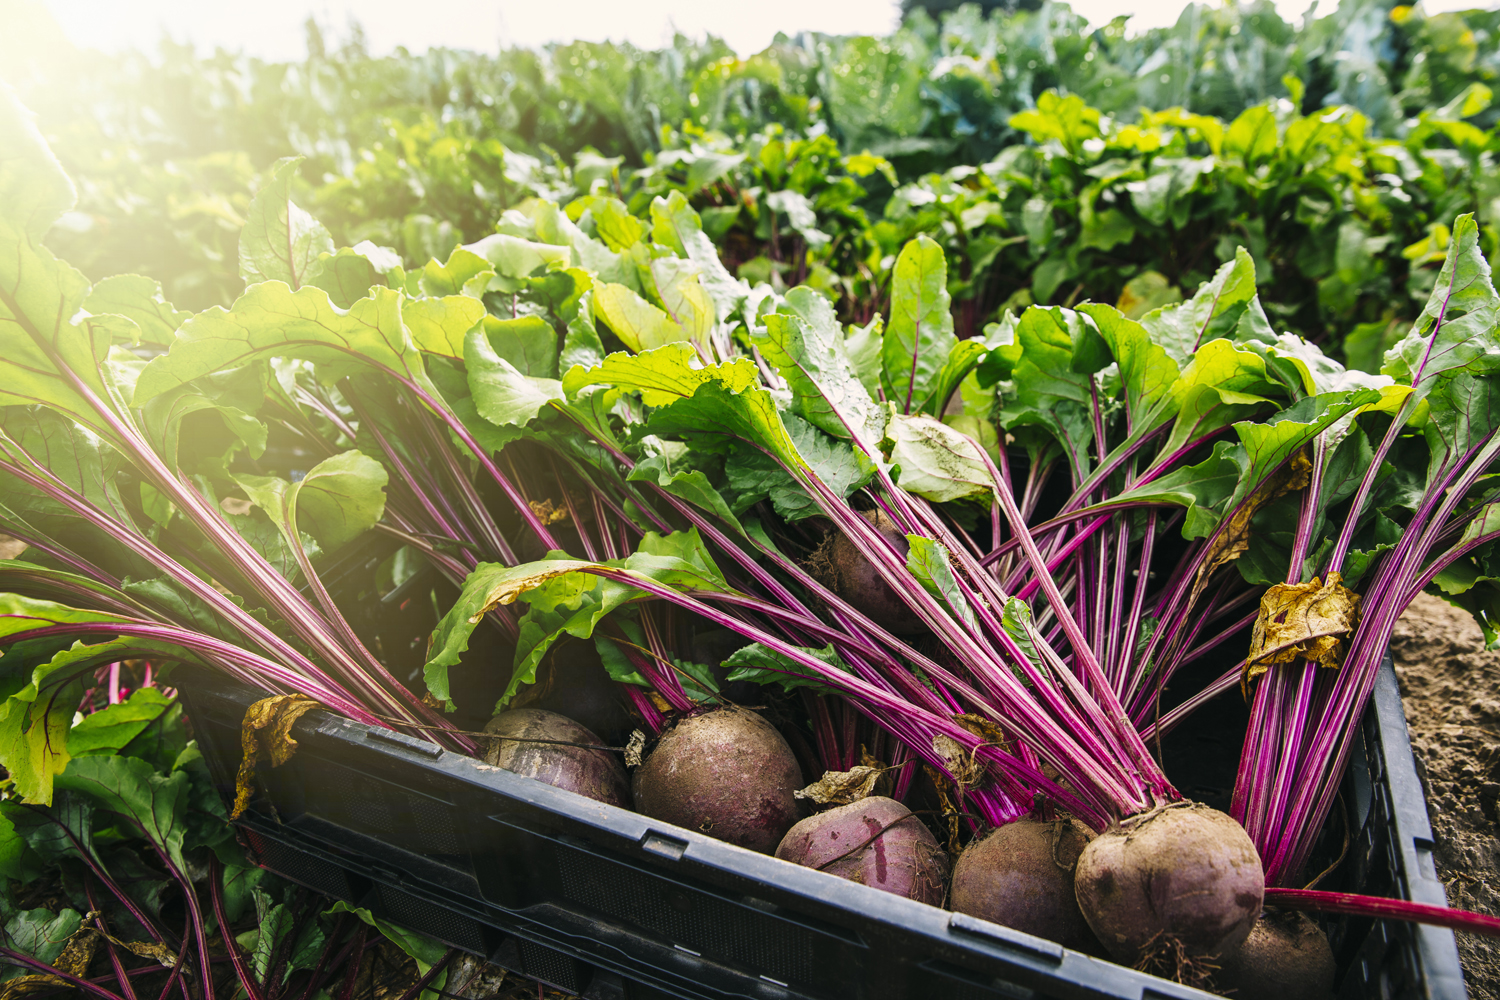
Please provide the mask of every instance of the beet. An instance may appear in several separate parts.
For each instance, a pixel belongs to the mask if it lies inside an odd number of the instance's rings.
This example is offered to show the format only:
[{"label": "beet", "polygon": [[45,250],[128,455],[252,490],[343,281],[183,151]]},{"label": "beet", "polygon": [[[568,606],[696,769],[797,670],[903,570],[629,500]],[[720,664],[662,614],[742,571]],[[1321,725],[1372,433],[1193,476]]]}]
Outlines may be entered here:
[{"label": "beet", "polygon": [[1256,923],[1249,936],[1239,948],[1219,957],[1219,969],[1212,975],[1217,991],[1231,995],[1237,1000],[1326,1000],[1334,993],[1335,961],[1326,935],[1305,913],[1291,911],[1267,911]]},{"label": "beet", "polygon": [[[896,593],[886,582],[879,572],[844,534],[838,532],[814,553],[812,570],[832,589],[853,607],[893,634],[908,635],[923,632],[926,624]],[[903,562],[910,547],[906,537],[884,511],[875,510],[861,513],[901,555]]]},{"label": "beet", "polygon": [[556,713],[535,709],[514,709],[495,716],[486,726],[484,732],[511,738],[490,740],[484,758],[487,763],[608,804],[630,809],[631,801],[628,777],[621,762],[609,751],[539,742],[525,742],[529,739],[597,745],[601,742],[594,733],[576,722]]},{"label": "beet", "polygon": [[769,853],[798,818],[793,792],[804,784],[796,758],[776,728],[752,711],[728,707],[680,720],[663,734],[652,752],[635,772],[633,787],[637,809],[646,815],[698,831],[758,852]]},{"label": "beet", "polygon": [[562,714],[602,737],[598,742],[614,746],[623,745],[639,721],[622,686],[610,678],[593,644],[572,640],[557,645],[539,668],[536,683],[523,687],[513,703],[515,707],[531,707]]},{"label": "beet", "polygon": [[1074,872],[1080,855],[1094,834],[1070,819],[1047,822],[1026,818],[1002,826],[964,850],[955,866],[951,897],[952,909],[1062,944],[1070,948],[1092,952],[1096,946],[1095,938],[1080,909],[1074,891]]},{"label": "beet", "polygon": [[948,866],[947,856],[929,830],[904,805],[888,797],[872,796],[803,819],[790,829],[774,852],[778,858],[838,876],[851,881],[936,906],[943,902]]},{"label": "beet", "polygon": [[1132,965],[1162,950],[1189,957],[1223,954],[1246,939],[1261,909],[1264,891],[1263,869],[1256,848],[1242,827],[1227,815],[1198,803],[1178,802],[1128,819],[1090,841],[1079,858],[1074,887],[1081,910],[1101,943],[1116,959]]}]

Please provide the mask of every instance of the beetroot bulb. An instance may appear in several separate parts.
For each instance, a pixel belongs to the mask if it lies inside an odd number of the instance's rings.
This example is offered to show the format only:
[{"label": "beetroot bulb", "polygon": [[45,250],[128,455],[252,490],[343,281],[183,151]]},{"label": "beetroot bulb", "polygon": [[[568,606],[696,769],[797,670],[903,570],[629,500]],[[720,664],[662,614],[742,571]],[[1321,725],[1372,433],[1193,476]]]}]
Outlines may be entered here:
[{"label": "beetroot bulb", "polygon": [[814,815],[795,824],[774,852],[778,858],[835,875],[860,884],[933,905],[942,905],[949,860],[932,834],[907,807],[888,797],[872,796]]},{"label": "beetroot bulb", "polygon": [[1073,820],[1063,819],[1050,822],[1024,818],[1001,826],[963,850],[954,870],[951,898],[951,909],[1081,950],[1098,947],[1080,908],[1074,891],[1074,872],[1080,855],[1094,834]]},{"label": "beetroot bulb", "polygon": [[1090,841],[1079,857],[1074,886],[1080,908],[1099,941],[1117,960],[1134,965],[1159,953],[1191,957],[1224,955],[1246,940],[1263,906],[1264,878],[1259,854],[1243,827],[1226,814],[1199,803],[1179,801],[1128,817]]},{"label": "beetroot bulb", "polygon": [[798,817],[794,791],[802,786],[801,770],[790,748],[772,724],[749,710],[727,707],[682,719],[664,732],[649,757],[635,770],[633,786],[636,806],[639,812],[763,853],[771,852]]},{"label": "beetroot bulb", "polygon": [[484,755],[487,763],[609,804],[627,808],[631,806],[628,777],[621,762],[610,751],[587,748],[600,745],[599,737],[574,721],[556,713],[535,709],[514,709],[496,716],[486,725],[485,732],[508,739],[492,739]]}]

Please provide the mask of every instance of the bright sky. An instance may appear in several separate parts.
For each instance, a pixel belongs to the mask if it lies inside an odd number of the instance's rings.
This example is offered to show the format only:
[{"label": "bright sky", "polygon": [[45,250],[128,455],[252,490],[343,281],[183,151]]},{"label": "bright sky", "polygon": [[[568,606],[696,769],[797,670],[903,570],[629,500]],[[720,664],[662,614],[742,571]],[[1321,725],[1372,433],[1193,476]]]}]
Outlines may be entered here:
[{"label": "bright sky", "polygon": [[[338,38],[352,16],[363,25],[372,53],[382,54],[401,44],[416,52],[435,46],[494,51],[501,43],[529,46],[572,39],[629,41],[644,47],[659,47],[676,29],[698,37],[707,31],[723,38],[743,56],[767,47],[777,31],[813,30],[841,34],[882,34],[891,31],[898,17],[896,0],[713,0],[429,0],[415,5],[409,0],[258,0],[248,3],[219,0],[42,0],[77,45],[112,50],[131,46],[153,50],[163,33],[209,50],[216,46],[244,50],[264,58],[295,59],[305,55],[303,23],[311,13]],[[1183,0],[1074,0],[1072,8],[1097,23],[1131,10],[1135,30],[1174,23],[1184,4]],[[1493,5],[1500,0],[1425,0],[1428,12]],[[1301,18],[1312,0],[1275,0],[1284,18]],[[1338,0],[1321,0],[1320,13],[1331,11]]]}]

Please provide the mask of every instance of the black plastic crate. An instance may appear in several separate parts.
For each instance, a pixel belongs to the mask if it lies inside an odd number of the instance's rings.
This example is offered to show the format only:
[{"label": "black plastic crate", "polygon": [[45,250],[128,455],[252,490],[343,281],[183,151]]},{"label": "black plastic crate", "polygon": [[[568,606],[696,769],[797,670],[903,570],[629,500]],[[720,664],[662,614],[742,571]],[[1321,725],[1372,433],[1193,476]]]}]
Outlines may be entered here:
[{"label": "black plastic crate", "polygon": [[[800,1000],[943,997],[964,1000],[1191,998],[1207,995],[974,918],[938,909],[793,865],[503,771],[415,739],[313,711],[293,731],[300,748],[287,766],[259,771],[260,791],[238,826],[256,861],[276,873],[557,988],[600,1000],[656,998]],[[1431,835],[1392,669],[1386,662],[1344,788],[1355,833],[1337,887],[1443,904],[1431,857]],[[1326,924],[1340,964],[1340,996],[1458,1000],[1466,995],[1452,932],[1394,922],[1336,918]],[[261,693],[214,674],[183,671],[176,676],[203,751],[226,800],[232,799],[244,711]],[[1181,758],[1196,770],[1183,790],[1211,801],[1231,782],[1238,741],[1216,741],[1211,724]],[[1170,739],[1193,739],[1187,725]]]}]

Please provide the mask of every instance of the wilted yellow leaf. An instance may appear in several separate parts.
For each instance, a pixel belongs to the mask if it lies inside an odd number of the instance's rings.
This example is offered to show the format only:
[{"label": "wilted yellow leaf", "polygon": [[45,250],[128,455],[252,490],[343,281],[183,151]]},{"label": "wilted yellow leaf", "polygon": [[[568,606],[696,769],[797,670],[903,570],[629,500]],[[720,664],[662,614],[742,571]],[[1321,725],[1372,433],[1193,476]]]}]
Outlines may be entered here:
[{"label": "wilted yellow leaf", "polygon": [[883,770],[875,766],[858,765],[847,771],[826,771],[819,780],[793,793],[796,798],[809,800],[820,805],[844,805],[856,802],[875,793],[884,775]]},{"label": "wilted yellow leaf", "polygon": [[260,759],[268,759],[273,766],[280,766],[290,759],[298,744],[289,734],[293,724],[306,712],[319,706],[317,701],[301,695],[278,695],[257,701],[248,708],[242,726],[242,759],[236,780],[236,798],[230,818],[238,818],[248,806],[253,791],[252,783],[256,765]]},{"label": "wilted yellow leaf", "polygon": [[1254,625],[1251,645],[1242,679],[1242,690],[1248,695],[1249,682],[1264,673],[1273,665],[1309,660],[1336,670],[1342,663],[1345,652],[1344,640],[1352,634],[1358,623],[1360,596],[1342,585],[1340,573],[1330,572],[1325,583],[1315,577],[1305,584],[1275,584],[1263,595],[1259,614]]}]

